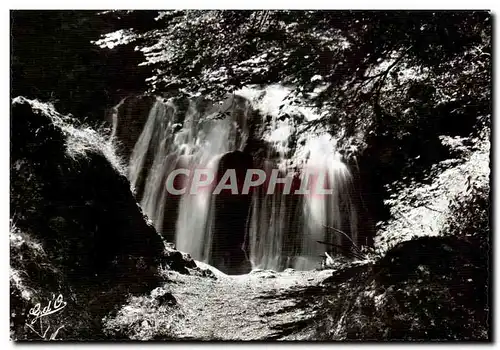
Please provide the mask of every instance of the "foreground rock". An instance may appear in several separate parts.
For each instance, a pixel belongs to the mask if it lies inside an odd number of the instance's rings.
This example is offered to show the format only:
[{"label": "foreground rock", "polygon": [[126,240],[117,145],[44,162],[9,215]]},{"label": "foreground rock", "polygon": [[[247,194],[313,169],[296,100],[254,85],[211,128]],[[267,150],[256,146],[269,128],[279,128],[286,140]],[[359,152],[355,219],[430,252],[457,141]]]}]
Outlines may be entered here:
[{"label": "foreground rock", "polygon": [[[161,264],[184,272],[184,260],[166,250],[162,239],[143,215],[132,194],[122,167],[109,142],[97,132],[89,128],[74,126],[76,121],[57,113],[48,105],[18,97],[12,102],[11,128],[11,279],[12,337],[16,339],[48,339],[60,325],[65,327],[53,338],[102,340],[100,321],[110,310],[124,302],[128,293],[145,293],[158,283],[156,268]],[[29,310],[38,303],[44,305],[61,293],[68,304],[63,312],[57,314],[58,321],[46,335],[26,326]]]}]

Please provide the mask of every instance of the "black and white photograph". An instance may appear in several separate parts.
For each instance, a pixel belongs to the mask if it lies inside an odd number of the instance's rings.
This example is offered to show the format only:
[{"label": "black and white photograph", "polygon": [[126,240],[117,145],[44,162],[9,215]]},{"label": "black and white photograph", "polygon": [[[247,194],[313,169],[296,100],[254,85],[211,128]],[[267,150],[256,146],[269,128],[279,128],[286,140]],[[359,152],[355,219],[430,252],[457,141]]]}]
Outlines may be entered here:
[{"label": "black and white photograph", "polygon": [[166,10],[10,10],[9,186],[9,313],[11,342],[333,342],[492,342],[492,202],[491,189],[493,12],[489,10],[210,10],[206,9]]}]

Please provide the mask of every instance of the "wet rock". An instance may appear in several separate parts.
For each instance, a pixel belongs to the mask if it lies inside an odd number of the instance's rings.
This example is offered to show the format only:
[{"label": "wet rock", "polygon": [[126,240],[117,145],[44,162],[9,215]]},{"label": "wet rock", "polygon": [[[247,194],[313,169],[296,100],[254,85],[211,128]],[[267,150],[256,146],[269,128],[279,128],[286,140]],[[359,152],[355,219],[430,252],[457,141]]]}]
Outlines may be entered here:
[{"label": "wet rock", "polygon": [[177,304],[177,301],[175,297],[171,293],[160,287],[159,287],[155,289],[151,292],[151,297],[157,301],[159,306],[163,306],[165,305],[172,306]]},{"label": "wet rock", "polygon": [[246,225],[250,210],[251,198],[250,194],[244,195],[241,194],[247,170],[253,168],[253,159],[251,155],[240,151],[236,151],[227,153],[221,157],[216,178],[218,184],[227,169],[235,169],[238,188],[238,194],[232,194],[230,190],[222,190],[220,194],[214,196],[214,236],[212,240],[212,250],[209,263],[224,272],[230,274],[240,274],[249,272],[251,268],[242,247],[245,241]]},{"label": "wet rock", "polygon": [[227,275],[221,271],[210,265],[206,263],[198,261],[196,261],[197,266],[198,267],[192,271],[196,271],[197,275],[203,277],[208,277],[213,279],[224,278],[225,278],[229,275]]},{"label": "wet rock", "polygon": [[254,269],[248,274],[251,275],[256,276],[259,278],[265,278],[263,279],[270,278],[276,278],[277,276],[277,275],[276,271],[272,270]]},{"label": "wet rock", "polygon": [[267,273],[266,273],[261,275],[260,274],[259,278],[266,278],[264,279],[276,278],[276,275],[275,274]]},{"label": "wet rock", "polygon": [[197,267],[195,262],[189,254],[180,252],[176,250],[166,249],[165,254],[165,261],[170,269],[178,272],[184,274],[190,274],[189,270]]}]

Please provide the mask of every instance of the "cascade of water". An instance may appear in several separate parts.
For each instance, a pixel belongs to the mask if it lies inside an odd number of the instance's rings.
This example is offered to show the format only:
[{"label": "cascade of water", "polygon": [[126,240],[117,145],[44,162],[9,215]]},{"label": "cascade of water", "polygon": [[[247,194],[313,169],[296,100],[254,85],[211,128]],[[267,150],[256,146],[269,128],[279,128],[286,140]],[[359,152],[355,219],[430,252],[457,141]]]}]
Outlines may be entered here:
[{"label": "cascade of water", "polygon": [[[190,253],[195,259],[208,262],[212,260],[212,249],[225,247],[215,240],[228,234],[229,223],[224,228],[217,222],[231,214],[231,206],[236,207],[244,201],[243,197],[230,199],[218,198],[211,193],[212,187],[191,195],[189,190],[184,194],[172,197],[166,190],[166,179],[171,172],[179,167],[189,169],[192,175],[195,169],[204,169],[213,174],[220,170],[219,163],[226,154],[236,151],[243,151],[249,137],[247,124],[252,112],[251,104],[267,113],[261,127],[253,138],[259,137],[267,146],[255,166],[264,170],[269,177],[273,169],[280,169],[280,177],[284,177],[291,171],[301,168],[302,176],[306,170],[323,173],[326,188],[331,190],[332,194],[319,194],[311,187],[318,179],[313,180],[309,188],[312,193],[308,195],[294,195],[295,184],[290,194],[284,194],[278,189],[272,194],[267,194],[267,186],[256,187],[251,195],[250,214],[246,219],[244,214],[238,214],[239,221],[247,219],[247,239],[243,239],[253,268],[281,270],[288,267],[304,270],[317,267],[322,255],[329,247],[316,242],[324,241],[343,247],[350,244],[337,230],[344,232],[356,242],[357,228],[357,219],[355,207],[351,201],[352,180],[349,171],[336,152],[334,139],[326,132],[320,135],[302,132],[294,120],[278,118],[276,107],[283,103],[283,93],[274,88],[268,100],[259,95],[260,103],[236,97],[227,99],[222,105],[211,106],[189,99],[186,111],[173,102],[157,99],[150,110],[147,120],[132,152],[129,168],[129,178],[133,187],[144,186],[140,204],[159,232],[175,227],[175,242],[178,249]],[[225,230],[222,236],[213,229]],[[223,265],[229,260],[220,256]],[[239,208],[245,211],[243,203]]]},{"label": "cascade of water", "polygon": [[144,174],[144,166],[147,158],[152,157],[152,164],[145,179],[144,192],[140,204],[144,211],[153,222],[158,231],[162,230],[163,219],[166,195],[165,191],[164,180],[175,164],[174,159],[176,157],[171,155],[171,127],[174,120],[175,112],[175,106],[164,102],[158,99],[152,107],[145,125],[141,134],[132,152],[129,169],[129,178],[133,188],[137,188],[142,175]]},{"label": "cascade of water", "polygon": [[[292,227],[293,217],[298,214],[294,210],[292,194],[284,194],[279,190],[275,190],[273,194],[267,194],[267,186],[257,188],[252,197],[252,213],[249,226],[250,250],[250,259],[253,268],[280,270],[286,265],[286,259],[294,247]],[[259,93],[254,90],[243,89],[241,93],[253,101],[256,106],[268,119],[260,137],[271,146],[266,149],[265,158],[262,167],[269,179],[272,169],[280,169],[280,177],[285,177],[289,170],[287,166],[291,150],[290,139],[295,131],[293,123],[287,119],[279,118],[280,105],[284,103],[288,92],[274,85],[264,92]]]},{"label": "cascade of water", "polygon": [[324,134],[308,139],[304,148],[308,155],[304,171],[311,174],[310,194],[303,196],[303,235],[301,257],[295,262],[295,269],[311,269],[318,265],[326,248],[324,244],[318,243],[320,241],[331,243],[341,247],[346,246],[346,238],[339,230],[350,236],[356,242],[357,230],[356,211],[349,194],[352,184],[351,174],[335,149],[335,144],[330,135]]},{"label": "cascade of water", "polygon": [[[257,188],[252,199],[252,215],[250,221],[249,233],[250,241],[250,258],[253,268],[271,269],[278,270],[280,266],[283,246],[283,226],[282,224],[286,214],[286,206],[283,196],[277,191],[271,195],[267,195],[267,186]],[[275,167],[271,161],[264,162],[264,170],[268,176]]]},{"label": "cascade of water", "polygon": [[[250,258],[253,268],[280,270],[285,267],[286,258],[295,249],[293,219],[298,213],[295,209],[294,202],[298,199],[291,193],[285,195],[280,188],[276,188],[272,194],[267,194],[268,189],[267,185],[257,188],[253,195],[252,202],[252,214],[249,227],[250,247]],[[269,180],[272,170],[276,169],[280,170],[280,178],[289,177],[286,166],[287,161],[288,139],[291,130],[288,125],[277,127],[272,122],[272,131],[270,139],[272,148],[267,154],[268,160],[264,161],[263,168]]]},{"label": "cascade of water", "polygon": [[[189,101],[189,105],[182,121],[176,119],[179,110],[173,102],[157,99],[150,111],[148,118],[141,134],[132,152],[129,168],[129,178],[134,189],[138,187],[143,176],[148,173],[144,183],[144,191],[140,204],[144,211],[153,222],[158,231],[162,232],[164,221],[165,205],[168,194],[166,190],[167,176],[178,167],[188,168],[193,175],[194,169],[205,169],[214,174],[217,172],[219,159],[224,153],[242,149],[246,142],[245,123],[237,123],[235,119],[246,119],[247,108],[234,108],[235,113],[225,118],[218,118],[217,112],[227,109],[228,102],[222,106],[215,106],[207,115],[196,101]],[[189,190],[180,197],[177,216],[175,241],[178,249],[191,253],[197,260],[209,260],[211,247],[213,219],[212,197],[210,191],[202,191],[192,195]],[[149,169],[144,169],[148,159],[153,159]]]},{"label": "cascade of water", "polygon": [[[228,152],[242,149],[246,141],[245,133],[241,131],[240,125],[234,120],[237,115],[232,114],[230,118],[216,119],[220,109],[227,110],[226,105],[214,109],[202,118],[202,114],[191,103],[186,119],[184,130],[179,133],[178,141],[185,152],[191,155],[190,159],[189,168],[193,170],[196,168],[208,170],[208,173],[216,174],[221,156]],[[179,207],[179,213],[176,228],[176,245],[180,250],[189,252],[197,259],[206,261],[210,259],[213,235],[213,220],[214,216],[213,197],[209,188],[194,194],[186,193],[182,197]]]}]

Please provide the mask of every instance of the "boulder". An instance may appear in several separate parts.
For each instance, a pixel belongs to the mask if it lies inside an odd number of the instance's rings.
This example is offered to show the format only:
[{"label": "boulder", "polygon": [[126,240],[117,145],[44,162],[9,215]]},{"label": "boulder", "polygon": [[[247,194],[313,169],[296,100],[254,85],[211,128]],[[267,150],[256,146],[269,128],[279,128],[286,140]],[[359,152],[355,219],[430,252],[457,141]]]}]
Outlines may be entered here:
[{"label": "boulder", "polygon": [[110,140],[96,131],[79,124],[77,120],[57,113],[51,105],[19,97],[12,100],[11,121],[10,195],[11,199],[11,309],[13,316],[12,335],[14,339],[41,339],[37,334],[26,331],[24,315],[37,303],[46,304],[52,295],[62,294],[69,307],[57,317],[66,326],[57,336],[66,339],[104,339],[100,326],[102,318],[130,295],[151,291],[161,280],[156,268],[161,265],[182,271],[195,265],[194,261],[178,252],[168,252],[161,237],[144,214],[133,196],[120,159],[115,153]]}]

